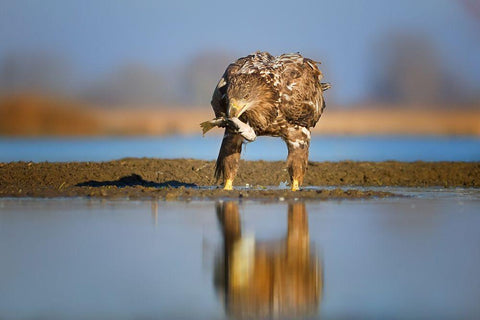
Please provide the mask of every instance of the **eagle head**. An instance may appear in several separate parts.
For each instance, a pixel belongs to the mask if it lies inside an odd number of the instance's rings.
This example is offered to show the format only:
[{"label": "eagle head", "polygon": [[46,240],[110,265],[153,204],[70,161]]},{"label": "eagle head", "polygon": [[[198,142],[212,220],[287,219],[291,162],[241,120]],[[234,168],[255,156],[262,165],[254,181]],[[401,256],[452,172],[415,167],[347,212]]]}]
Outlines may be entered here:
[{"label": "eagle head", "polygon": [[235,117],[239,118],[244,112],[273,98],[274,92],[272,89],[262,78],[255,74],[243,74],[234,78],[229,85],[227,91],[228,102],[227,117]]}]

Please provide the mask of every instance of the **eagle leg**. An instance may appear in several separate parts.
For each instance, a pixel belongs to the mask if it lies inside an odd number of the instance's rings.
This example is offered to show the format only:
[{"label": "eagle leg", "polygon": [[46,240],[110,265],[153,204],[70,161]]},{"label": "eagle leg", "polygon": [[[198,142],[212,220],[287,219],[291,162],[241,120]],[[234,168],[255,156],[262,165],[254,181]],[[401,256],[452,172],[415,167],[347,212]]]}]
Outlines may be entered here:
[{"label": "eagle leg", "polygon": [[241,151],[242,147],[243,137],[239,134],[234,133],[227,129],[226,128],[219,154],[216,162],[215,171],[215,177],[217,181],[223,176],[224,182],[224,190],[233,190],[233,181],[236,175],[238,169]]},{"label": "eagle leg", "polygon": [[309,130],[305,128],[298,129],[290,128],[288,135],[284,139],[286,142],[288,150],[287,165],[291,183],[291,191],[297,191],[302,184],[307,167],[308,163],[309,148],[310,140],[310,134]]}]

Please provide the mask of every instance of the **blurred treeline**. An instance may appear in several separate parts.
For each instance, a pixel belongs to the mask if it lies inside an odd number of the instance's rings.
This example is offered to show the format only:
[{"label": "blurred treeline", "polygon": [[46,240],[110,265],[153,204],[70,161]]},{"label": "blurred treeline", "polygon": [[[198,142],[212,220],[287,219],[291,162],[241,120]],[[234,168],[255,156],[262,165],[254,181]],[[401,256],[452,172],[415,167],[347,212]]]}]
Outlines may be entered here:
[{"label": "blurred treeline", "polygon": [[201,53],[179,65],[148,65],[141,62],[132,62],[121,65],[95,78],[85,79],[72,63],[63,57],[40,52],[29,52],[11,53],[0,62],[0,94],[4,96],[16,95],[24,93],[68,97],[94,106],[115,107],[141,105],[150,106],[154,105],[177,106],[204,106],[209,104],[214,87],[226,67],[232,60],[234,56],[221,52],[212,51]]},{"label": "blurred treeline", "polygon": [[[213,88],[228,64],[243,54],[221,50],[200,51],[189,59],[168,65],[152,65],[136,61],[117,66],[94,77],[82,75],[82,70],[66,57],[46,52],[11,52],[4,55],[0,62],[0,96],[11,96],[25,93],[64,97],[90,105],[106,107],[130,106],[205,106],[209,104]],[[480,85],[471,81],[450,66],[427,37],[416,34],[389,34],[380,38],[371,49],[370,60],[365,62],[369,71],[361,81],[367,82],[364,101],[357,101],[354,105],[369,106],[373,105],[392,106],[446,106],[453,108],[472,107],[480,103]],[[329,102],[335,104],[335,98],[342,94],[334,84],[343,82],[334,69],[329,68],[328,61],[320,67],[326,75],[326,80],[334,83]]]}]

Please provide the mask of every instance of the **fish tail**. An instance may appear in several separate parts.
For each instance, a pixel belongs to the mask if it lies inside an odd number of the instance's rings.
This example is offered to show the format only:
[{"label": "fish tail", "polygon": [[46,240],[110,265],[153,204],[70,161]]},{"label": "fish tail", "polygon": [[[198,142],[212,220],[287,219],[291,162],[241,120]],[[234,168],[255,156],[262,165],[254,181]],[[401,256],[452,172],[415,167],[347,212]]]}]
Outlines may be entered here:
[{"label": "fish tail", "polygon": [[202,129],[203,135],[204,135],[209,131],[216,126],[218,126],[214,123],[211,122],[213,121],[204,121],[206,122],[202,122],[200,125]]}]

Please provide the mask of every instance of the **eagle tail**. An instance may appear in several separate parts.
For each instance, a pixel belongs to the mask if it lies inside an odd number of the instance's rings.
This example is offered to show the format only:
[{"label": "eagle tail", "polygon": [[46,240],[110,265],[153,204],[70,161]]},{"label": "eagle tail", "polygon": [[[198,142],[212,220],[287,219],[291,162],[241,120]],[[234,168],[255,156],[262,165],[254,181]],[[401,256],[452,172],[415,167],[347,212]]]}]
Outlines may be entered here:
[{"label": "eagle tail", "polygon": [[224,174],[224,168],[225,170],[224,163],[224,155],[220,154],[219,153],[215,166],[215,171],[214,176],[217,183],[223,176]]}]

